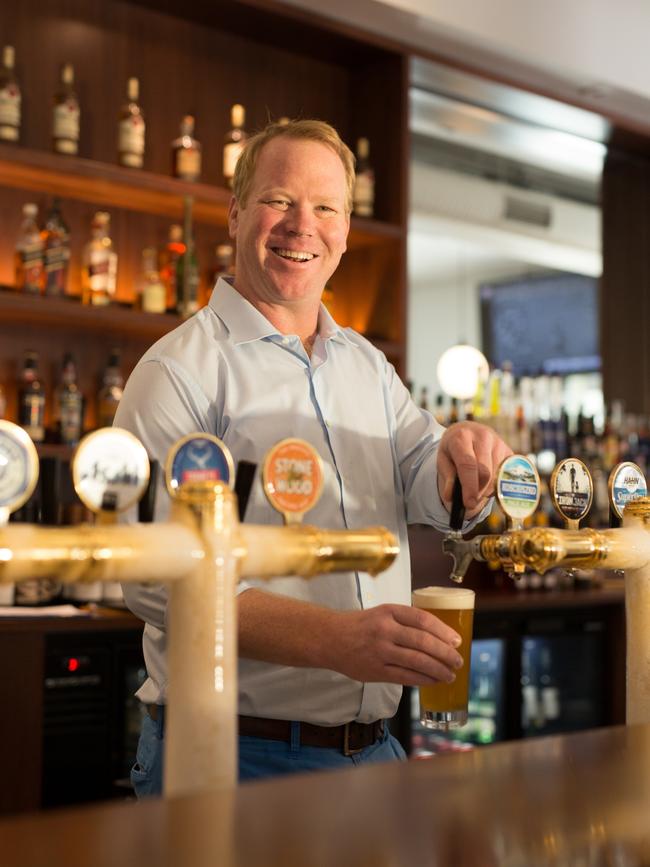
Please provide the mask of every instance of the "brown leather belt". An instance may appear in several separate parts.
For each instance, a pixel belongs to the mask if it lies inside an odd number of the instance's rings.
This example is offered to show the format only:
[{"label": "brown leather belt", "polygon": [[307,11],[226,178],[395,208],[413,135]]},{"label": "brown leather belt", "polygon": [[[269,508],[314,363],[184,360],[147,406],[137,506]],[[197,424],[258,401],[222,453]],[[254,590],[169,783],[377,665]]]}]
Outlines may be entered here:
[{"label": "brown leather belt", "polygon": [[[300,745],[337,749],[347,756],[354,755],[377,741],[384,734],[384,721],[380,720],[369,724],[354,722],[336,726],[321,726],[300,722]],[[239,715],[238,721],[239,735],[291,742],[291,721],[243,716]],[[156,722],[160,716],[165,707],[154,704],[146,705],[149,716]]]},{"label": "brown leather belt", "polygon": [[[384,733],[384,720],[368,724],[353,722],[336,726],[321,726],[300,722],[300,745],[337,749],[347,756],[355,754],[376,742]],[[291,742],[291,721],[243,716],[238,717],[240,735]]]}]

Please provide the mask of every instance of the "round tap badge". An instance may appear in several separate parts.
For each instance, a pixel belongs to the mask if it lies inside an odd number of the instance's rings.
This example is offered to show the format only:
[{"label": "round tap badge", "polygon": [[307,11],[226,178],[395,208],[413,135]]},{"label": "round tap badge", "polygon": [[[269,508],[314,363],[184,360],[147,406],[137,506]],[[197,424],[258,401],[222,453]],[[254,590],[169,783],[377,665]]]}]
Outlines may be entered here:
[{"label": "round tap badge", "polygon": [[553,471],[550,481],[550,493],[556,508],[565,519],[571,521],[579,521],[586,516],[591,507],[593,495],[593,485],[591,476],[587,467],[581,460],[569,458],[560,462]]},{"label": "round tap badge", "polygon": [[540,481],[536,468],[526,456],[514,454],[503,460],[497,475],[496,492],[497,499],[505,514],[509,517],[516,520],[522,520],[533,514],[538,506],[540,495]]},{"label": "round tap badge", "polygon": [[39,463],[36,449],[28,434],[21,427],[5,420],[0,420],[0,512],[5,511],[5,516],[21,507],[29,499],[37,484],[39,473]]},{"label": "round tap badge", "polygon": [[284,515],[286,522],[298,522],[303,514],[313,507],[321,495],[323,484],[323,471],[321,458],[315,449],[305,441],[293,437],[279,442],[269,451],[264,462],[263,473],[264,490],[272,506]]},{"label": "round tap badge", "polygon": [[617,515],[622,519],[624,508],[628,502],[647,496],[647,484],[641,469],[635,464],[630,461],[616,465],[610,474],[608,482],[610,501]]},{"label": "round tap badge", "polygon": [[181,485],[200,482],[223,482],[232,488],[234,483],[234,467],[232,455],[223,442],[214,435],[203,433],[195,433],[184,437],[175,443],[169,451],[166,464],[166,484],[169,494],[174,497]]},{"label": "round tap badge", "polygon": [[147,452],[138,439],[128,431],[118,428],[103,428],[84,437],[78,445],[73,457],[72,470],[75,491],[86,507],[94,512],[121,512],[138,502],[147,488],[150,470]]}]

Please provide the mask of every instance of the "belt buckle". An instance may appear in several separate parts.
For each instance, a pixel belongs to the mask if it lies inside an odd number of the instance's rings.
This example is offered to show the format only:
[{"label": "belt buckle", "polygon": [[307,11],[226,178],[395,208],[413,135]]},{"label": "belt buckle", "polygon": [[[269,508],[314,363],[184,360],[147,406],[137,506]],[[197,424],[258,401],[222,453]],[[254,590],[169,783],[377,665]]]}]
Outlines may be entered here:
[{"label": "belt buckle", "polygon": [[350,748],[349,743],[350,727],[350,723],[346,723],[344,726],[343,749],[342,751],[344,756],[349,757],[357,754],[363,751],[363,747],[354,749]]}]

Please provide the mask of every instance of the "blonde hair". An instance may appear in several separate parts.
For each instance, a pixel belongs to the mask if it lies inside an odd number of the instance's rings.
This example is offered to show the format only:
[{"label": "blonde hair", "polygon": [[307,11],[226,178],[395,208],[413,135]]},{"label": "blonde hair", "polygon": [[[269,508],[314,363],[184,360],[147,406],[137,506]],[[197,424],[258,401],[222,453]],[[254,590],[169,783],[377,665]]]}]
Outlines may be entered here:
[{"label": "blonde hair", "polygon": [[323,121],[302,119],[271,123],[248,140],[237,162],[233,179],[233,194],[242,207],[246,207],[246,202],[255,171],[259,155],[262,149],[269,141],[280,136],[284,136],[294,139],[304,139],[319,142],[327,146],[339,156],[344,167],[346,180],[346,198],[345,205],[347,213],[351,213],[355,178],[355,157],[351,150],[342,140],[335,128]]}]

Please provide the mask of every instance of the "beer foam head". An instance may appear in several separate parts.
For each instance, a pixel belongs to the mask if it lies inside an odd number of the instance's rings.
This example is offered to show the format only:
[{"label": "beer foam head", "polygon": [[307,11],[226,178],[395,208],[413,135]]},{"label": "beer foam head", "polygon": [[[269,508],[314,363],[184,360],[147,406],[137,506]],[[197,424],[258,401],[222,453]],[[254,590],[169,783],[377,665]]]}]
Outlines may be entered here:
[{"label": "beer foam head", "polygon": [[412,594],[412,606],[430,609],[474,609],[475,592],[469,588],[451,587],[441,587],[433,586],[415,590]]}]

